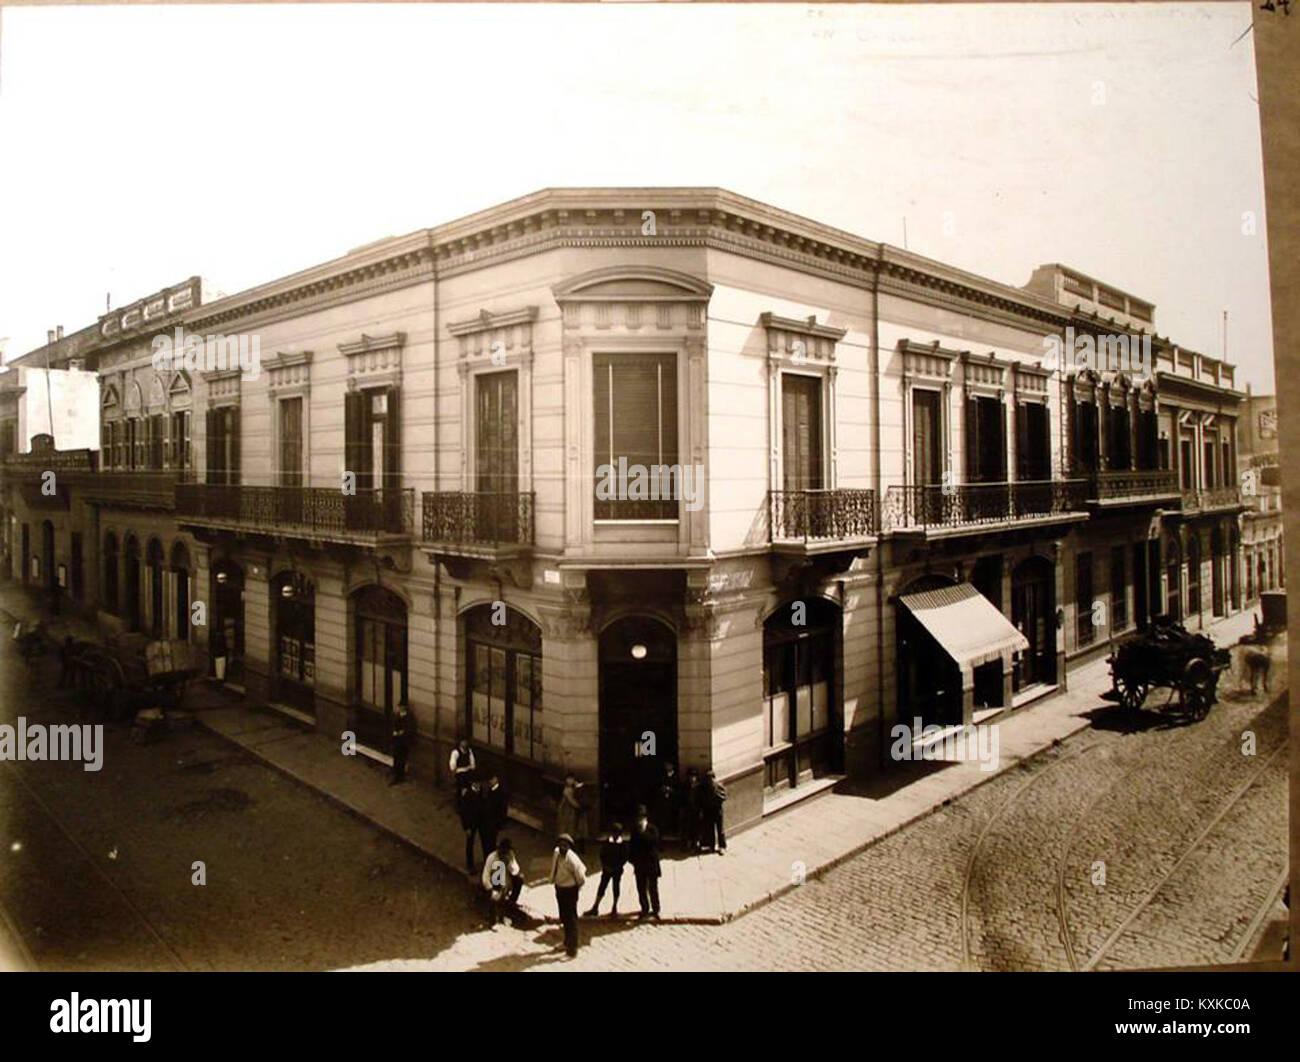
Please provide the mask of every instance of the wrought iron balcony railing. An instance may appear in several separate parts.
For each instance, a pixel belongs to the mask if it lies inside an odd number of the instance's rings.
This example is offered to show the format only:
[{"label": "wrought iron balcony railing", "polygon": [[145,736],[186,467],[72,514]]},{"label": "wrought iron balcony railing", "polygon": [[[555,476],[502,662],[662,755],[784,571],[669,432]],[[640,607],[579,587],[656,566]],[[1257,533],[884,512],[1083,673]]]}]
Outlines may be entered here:
[{"label": "wrought iron balcony railing", "polygon": [[460,547],[491,548],[532,546],[534,531],[534,496],[532,492],[423,492],[422,497],[422,538],[424,542]]},{"label": "wrought iron balcony railing", "polygon": [[1093,474],[1090,480],[1090,498],[1101,501],[1151,497],[1174,497],[1180,494],[1175,472],[1162,470],[1130,470],[1126,471],[1106,471]]},{"label": "wrought iron balcony railing", "polygon": [[349,539],[409,535],[413,532],[414,488],[385,487],[346,494],[337,487],[230,485],[183,483],[175,486],[176,514],[190,523],[258,528],[281,533],[298,532],[312,537]]},{"label": "wrought iron balcony railing", "polygon": [[865,489],[826,489],[819,490],[769,491],[771,542],[825,542],[859,540],[876,536],[879,524],[876,491]]},{"label": "wrought iron balcony railing", "polygon": [[1230,508],[1243,504],[1241,492],[1237,486],[1215,488],[1201,488],[1185,489],[1181,493],[1183,511],[1194,511]]},{"label": "wrought iron balcony railing", "polygon": [[1080,479],[946,485],[896,486],[887,489],[884,510],[884,530],[889,531],[988,525],[1084,511],[1089,483]]}]

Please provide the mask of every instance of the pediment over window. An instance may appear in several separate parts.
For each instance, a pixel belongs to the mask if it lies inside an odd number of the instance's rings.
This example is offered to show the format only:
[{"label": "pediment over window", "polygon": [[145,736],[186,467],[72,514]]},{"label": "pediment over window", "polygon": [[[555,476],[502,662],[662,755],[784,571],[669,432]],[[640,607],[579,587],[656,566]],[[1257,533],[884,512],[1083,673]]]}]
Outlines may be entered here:
[{"label": "pediment over window", "polygon": [[714,286],[692,275],[659,267],[641,266],[617,266],[593,270],[555,286],[552,291],[557,302],[574,301],[708,301]]},{"label": "pediment over window", "polygon": [[117,409],[120,403],[118,392],[114,385],[108,384],[103,389],[101,397],[101,408],[106,411],[112,411]]}]

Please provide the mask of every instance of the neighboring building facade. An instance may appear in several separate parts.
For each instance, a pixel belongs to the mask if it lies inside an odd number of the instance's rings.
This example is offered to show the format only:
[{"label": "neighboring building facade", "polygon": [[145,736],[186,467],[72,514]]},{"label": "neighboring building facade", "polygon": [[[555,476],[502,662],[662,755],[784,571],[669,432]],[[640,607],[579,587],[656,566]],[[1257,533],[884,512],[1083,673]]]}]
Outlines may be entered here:
[{"label": "neighboring building facade", "polygon": [[1247,473],[1244,477],[1245,500],[1249,506],[1243,517],[1242,539],[1246,605],[1255,604],[1261,592],[1280,589],[1285,586],[1285,558],[1276,395],[1251,395],[1248,390],[1238,428],[1242,467]]},{"label": "neighboring building facade", "polygon": [[[729,787],[729,821],[743,826],[848,774],[866,776],[886,764],[895,722],[965,723],[1049,693],[1113,637],[1174,606],[1197,622],[1240,606],[1233,369],[1153,336],[1155,307],[1061,266],[1042,266],[1024,289],[1008,286],[716,189],[547,190],[436,228],[375,243],[303,272],[212,302],[194,280],[99,321],[92,359],[101,379],[101,464],[124,486],[87,488],[83,535],[94,541],[95,602],[125,627],[178,635],[185,609],[202,601],[207,623],[191,630],[215,672],[334,737],[351,729],[365,749],[383,750],[393,707],[408,703],[419,735],[415,769],[443,773],[449,746],[464,736],[524,805],[549,809],[566,771],[592,782],[604,812],[623,812],[644,796],[665,759],[716,771]],[[259,370],[155,371],[150,342],[179,325],[191,334],[257,337]],[[1068,374],[1045,363],[1046,339],[1068,333],[1147,338],[1154,352],[1149,378],[1103,368]],[[666,499],[635,476],[635,467],[668,467],[683,490]]]}]

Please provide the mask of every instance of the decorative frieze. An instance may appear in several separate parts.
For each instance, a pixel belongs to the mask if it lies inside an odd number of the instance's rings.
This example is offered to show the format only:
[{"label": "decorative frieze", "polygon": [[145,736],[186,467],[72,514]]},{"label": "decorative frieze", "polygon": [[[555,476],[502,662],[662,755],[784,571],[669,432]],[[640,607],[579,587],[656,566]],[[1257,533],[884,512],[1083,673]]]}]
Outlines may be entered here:
[{"label": "decorative frieze", "polygon": [[338,344],[338,350],[347,358],[348,370],[347,385],[349,390],[374,387],[400,385],[402,372],[402,353],[406,336],[404,332],[396,332],[385,336],[373,337],[363,333],[358,341]]}]

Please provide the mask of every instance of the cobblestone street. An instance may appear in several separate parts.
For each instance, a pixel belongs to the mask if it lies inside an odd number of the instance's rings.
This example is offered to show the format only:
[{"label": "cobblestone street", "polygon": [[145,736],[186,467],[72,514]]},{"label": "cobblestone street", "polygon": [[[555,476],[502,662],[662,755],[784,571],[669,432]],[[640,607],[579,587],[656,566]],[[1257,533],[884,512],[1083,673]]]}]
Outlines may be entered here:
[{"label": "cobblestone street", "polygon": [[[1221,701],[1201,723],[1166,727],[1154,711],[1144,713],[1141,730],[1111,706],[1098,708],[1091,727],[1025,766],[1009,771],[788,895],[723,927],[641,925],[635,920],[583,919],[584,948],[573,962],[560,962],[557,931],[500,929],[462,934],[451,948],[431,960],[381,964],[386,968],[432,969],[729,970],[1033,970],[1100,969],[1241,961],[1260,912],[1274,903],[1286,864],[1286,705],[1237,691],[1229,675]],[[1256,735],[1256,754],[1244,756],[1242,734],[1249,729]],[[636,910],[630,872],[624,884],[624,909]],[[1099,862],[1105,865],[1105,884],[1092,883]]]}]

